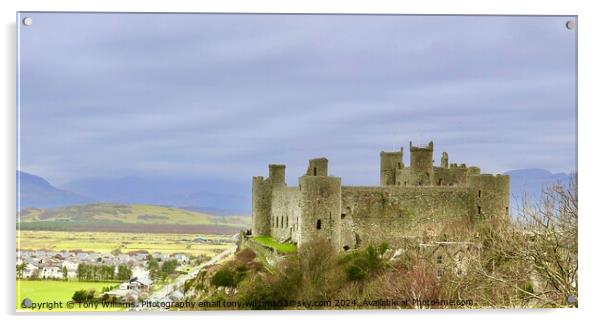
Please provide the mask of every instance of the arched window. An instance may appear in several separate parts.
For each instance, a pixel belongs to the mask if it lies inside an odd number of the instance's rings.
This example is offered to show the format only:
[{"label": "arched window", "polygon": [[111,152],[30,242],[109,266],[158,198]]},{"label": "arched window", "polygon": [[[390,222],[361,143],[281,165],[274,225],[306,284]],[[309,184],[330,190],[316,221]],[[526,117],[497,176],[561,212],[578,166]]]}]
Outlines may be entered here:
[{"label": "arched window", "polygon": [[316,227],[319,231],[320,230],[322,226],[321,219],[319,219],[318,218]]}]

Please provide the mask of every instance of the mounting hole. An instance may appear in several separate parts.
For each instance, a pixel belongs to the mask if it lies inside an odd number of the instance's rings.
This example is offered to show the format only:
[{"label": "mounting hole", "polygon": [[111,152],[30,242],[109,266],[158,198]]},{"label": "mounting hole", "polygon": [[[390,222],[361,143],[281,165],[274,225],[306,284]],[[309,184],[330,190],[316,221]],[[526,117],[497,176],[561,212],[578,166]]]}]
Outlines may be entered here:
[{"label": "mounting hole", "polygon": [[30,17],[25,17],[22,21],[25,26],[31,26],[33,23],[33,19]]}]

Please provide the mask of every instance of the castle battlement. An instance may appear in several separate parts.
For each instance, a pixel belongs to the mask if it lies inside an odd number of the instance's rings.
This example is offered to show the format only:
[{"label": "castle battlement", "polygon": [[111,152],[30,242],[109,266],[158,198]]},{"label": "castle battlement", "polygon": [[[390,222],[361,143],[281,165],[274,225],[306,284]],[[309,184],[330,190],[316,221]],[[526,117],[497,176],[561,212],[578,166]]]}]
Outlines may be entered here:
[{"label": "castle battlement", "polygon": [[309,160],[307,171],[300,178],[297,186],[287,186],[285,182],[285,164],[269,164],[269,178],[258,176],[253,177],[253,215],[252,236],[268,235],[281,242],[287,241],[302,245],[316,237],[324,237],[339,249],[346,250],[356,248],[375,238],[393,237],[423,231],[440,232],[448,225],[460,222],[475,222],[508,218],[509,192],[509,175],[481,174],[478,167],[448,162],[448,152],[442,153],[440,166],[433,166],[433,141],[422,147],[413,146],[410,141],[410,165],[406,166],[403,161],[403,147],[398,151],[380,151],[380,186],[342,186],[340,177],[328,176],[328,160],[322,157]]}]

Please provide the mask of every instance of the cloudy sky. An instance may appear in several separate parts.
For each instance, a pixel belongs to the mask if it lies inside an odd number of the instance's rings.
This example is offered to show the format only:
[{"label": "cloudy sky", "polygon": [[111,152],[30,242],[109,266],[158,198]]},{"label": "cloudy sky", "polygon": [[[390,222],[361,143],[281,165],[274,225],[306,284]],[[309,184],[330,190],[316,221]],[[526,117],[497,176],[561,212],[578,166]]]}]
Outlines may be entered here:
[{"label": "cloudy sky", "polygon": [[536,167],[556,172],[575,171],[576,160],[575,53],[576,31],[565,28],[568,17],[402,16],[143,14],[67,14],[29,13],[34,25],[20,27],[20,169],[43,176],[57,185],[81,178],[122,176],[243,179],[267,174],[267,163],[286,163],[288,184],[295,184],[310,158],[324,156],[330,159],[330,173],[342,177],[345,184],[378,184],[379,151],[407,148],[410,139],[415,143],[435,142],[435,161],[445,149],[451,161],[481,166],[484,172],[502,172],[512,169]]}]

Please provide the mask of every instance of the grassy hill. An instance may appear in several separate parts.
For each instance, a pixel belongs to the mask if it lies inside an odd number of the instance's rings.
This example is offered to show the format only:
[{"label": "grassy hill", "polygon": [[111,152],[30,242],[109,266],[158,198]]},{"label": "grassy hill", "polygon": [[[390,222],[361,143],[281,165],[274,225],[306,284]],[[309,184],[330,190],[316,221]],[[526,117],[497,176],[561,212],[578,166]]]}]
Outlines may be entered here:
[{"label": "grassy hill", "polygon": [[250,217],[231,217],[217,216],[171,207],[148,205],[124,205],[103,203],[99,204],[81,205],[47,209],[35,208],[26,209],[21,212],[18,226],[23,230],[111,231],[120,232],[149,232],[182,233],[207,232],[214,233],[229,233],[250,227]]}]

